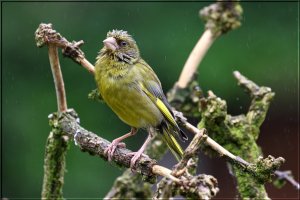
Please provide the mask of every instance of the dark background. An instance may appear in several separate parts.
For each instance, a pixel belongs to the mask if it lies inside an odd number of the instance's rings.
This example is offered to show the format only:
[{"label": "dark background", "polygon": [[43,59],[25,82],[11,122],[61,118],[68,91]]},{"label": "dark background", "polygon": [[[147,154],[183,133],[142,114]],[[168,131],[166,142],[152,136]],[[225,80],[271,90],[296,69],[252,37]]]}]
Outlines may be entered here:
[{"label": "dark background", "polygon": [[[144,59],[151,65],[158,75],[165,91],[169,90],[177,79],[190,52],[203,31],[203,23],[198,16],[199,10],[210,3],[106,3],[102,2],[90,3],[57,3],[1,2],[2,8],[2,102],[2,195],[9,198],[40,198],[43,176],[43,165],[45,142],[50,130],[47,115],[57,110],[54,87],[46,48],[35,48],[34,32],[41,22],[52,23],[56,29],[69,40],[84,40],[85,44],[82,48],[90,62],[94,63],[97,53],[102,46],[102,41],[106,36],[107,31],[114,29],[124,29],[135,37]],[[199,67],[199,83],[204,91],[213,90],[215,94],[227,101],[229,112],[233,114],[246,113],[251,99],[237,85],[231,73],[236,69],[260,85],[270,86],[276,95],[261,130],[259,142],[265,155],[282,156],[287,160],[282,169],[291,171],[299,182],[299,147],[298,102],[299,98],[298,89],[298,54],[299,48],[298,43],[299,3],[277,3],[279,2],[252,3],[242,2],[244,13],[242,23],[242,27],[219,38],[213,45]],[[61,57],[61,63],[67,94],[68,106],[76,109],[80,116],[82,126],[110,140],[128,131],[129,127],[120,121],[107,106],[87,99],[87,94],[96,87],[93,77],[84,69],[70,60]],[[123,171],[98,158],[83,153],[72,142],[67,157],[67,171],[65,175],[64,196],[68,198],[75,197],[79,198],[104,197],[115,180]],[[220,189],[218,198],[232,198],[236,195],[233,178],[229,175],[224,161],[220,159],[211,159],[201,155],[199,173],[213,174],[218,180]],[[279,190],[267,183],[267,190],[271,198],[299,198],[299,194],[289,183]],[[128,148],[135,150],[141,146],[146,135],[142,133],[126,141]],[[161,163],[168,167],[175,161],[170,156]]]}]

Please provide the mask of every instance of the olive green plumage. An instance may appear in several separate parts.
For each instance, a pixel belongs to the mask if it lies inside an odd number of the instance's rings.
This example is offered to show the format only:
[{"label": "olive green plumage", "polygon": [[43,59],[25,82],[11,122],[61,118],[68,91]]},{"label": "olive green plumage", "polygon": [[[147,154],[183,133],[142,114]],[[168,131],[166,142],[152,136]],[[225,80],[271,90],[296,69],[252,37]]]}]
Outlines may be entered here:
[{"label": "olive green plumage", "polygon": [[135,41],[126,31],[114,30],[107,33],[107,39],[104,41],[105,45],[99,53],[95,67],[96,72],[95,77],[99,91],[104,100],[108,105],[118,116],[122,121],[134,128],[144,128],[149,130],[152,127],[159,129],[162,134],[163,138],[177,159],[180,159],[183,153],[182,149],[174,137],[174,134],[185,140],[187,139],[186,135],[181,131],[176,122],[173,114],[162,90],[161,83],[153,70],[140,56],[139,50]]}]

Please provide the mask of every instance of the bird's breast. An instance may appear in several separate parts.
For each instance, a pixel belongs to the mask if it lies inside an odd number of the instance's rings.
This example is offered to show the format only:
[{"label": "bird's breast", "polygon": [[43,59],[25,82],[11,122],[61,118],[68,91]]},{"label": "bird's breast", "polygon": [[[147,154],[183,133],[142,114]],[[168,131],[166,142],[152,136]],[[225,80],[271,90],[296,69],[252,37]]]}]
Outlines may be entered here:
[{"label": "bird's breast", "polygon": [[163,117],[161,113],[154,103],[152,102],[146,94],[144,94],[136,80],[135,81],[136,74],[127,73],[126,75],[117,78],[111,76],[107,71],[98,77],[98,81],[97,81],[100,93],[104,100],[113,111],[117,114],[120,119],[129,125],[133,127],[140,128],[144,128],[156,126],[161,123]]}]

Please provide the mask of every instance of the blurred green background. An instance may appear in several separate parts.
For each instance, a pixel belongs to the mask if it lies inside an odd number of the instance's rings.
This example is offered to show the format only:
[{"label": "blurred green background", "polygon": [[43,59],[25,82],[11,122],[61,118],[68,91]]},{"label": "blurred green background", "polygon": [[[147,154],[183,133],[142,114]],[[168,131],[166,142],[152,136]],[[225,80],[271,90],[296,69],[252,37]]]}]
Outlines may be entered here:
[{"label": "blurred green background", "polygon": [[[93,3],[73,2],[47,2],[1,2],[2,8],[2,114],[2,196],[10,198],[39,198],[43,179],[43,163],[45,142],[50,130],[47,115],[57,110],[54,87],[46,48],[36,48],[33,34],[41,22],[52,23],[54,28],[69,40],[85,40],[85,45],[81,46],[88,60],[93,64],[108,30],[124,29],[134,36],[139,46],[142,56],[156,71],[163,85],[165,92],[169,90],[178,78],[181,70],[191,50],[203,31],[203,23],[198,16],[199,9],[209,4],[208,2],[180,3],[113,3],[97,2]],[[271,87],[276,95],[263,126],[259,142],[265,155],[284,156],[287,160],[282,169],[291,169],[299,182],[299,161],[298,90],[298,30],[299,17],[297,13],[298,3],[283,3],[274,2],[256,3],[242,2],[244,11],[242,27],[219,38],[213,45],[199,67],[199,83],[204,91],[212,90],[219,96],[227,101],[229,112],[233,114],[246,113],[251,99],[237,85],[232,73],[235,69],[259,84]],[[84,69],[69,59],[65,59],[60,55],[67,95],[68,106],[75,109],[79,114],[82,126],[110,140],[128,131],[129,127],[120,121],[106,105],[88,100],[86,95],[96,87],[92,76]],[[72,142],[67,157],[67,171],[65,175],[64,196],[68,198],[76,197],[81,198],[104,197],[116,178],[123,171],[98,158],[83,153]],[[232,177],[228,174],[224,160],[202,157],[199,172],[213,174],[219,181],[220,192],[217,197],[232,198],[236,195]],[[279,191],[268,183],[267,187],[270,197],[297,197],[297,192],[289,184]],[[127,147],[135,150],[141,146],[145,133],[126,140]],[[162,163],[169,166],[172,158],[166,158]]]}]

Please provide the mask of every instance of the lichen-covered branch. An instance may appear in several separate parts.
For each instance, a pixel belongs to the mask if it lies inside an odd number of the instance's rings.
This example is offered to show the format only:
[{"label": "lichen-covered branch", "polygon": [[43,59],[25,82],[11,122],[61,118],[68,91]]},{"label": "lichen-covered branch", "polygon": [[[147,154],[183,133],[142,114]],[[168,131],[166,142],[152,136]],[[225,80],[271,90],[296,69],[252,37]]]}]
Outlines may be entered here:
[{"label": "lichen-covered branch", "polygon": [[[234,76],[237,80],[238,81],[238,85],[245,89],[246,92],[251,96],[252,100],[249,110],[246,116],[248,123],[253,125],[254,126],[259,128],[262,124],[265,118],[271,102],[274,97],[275,93],[271,92],[271,88],[262,86],[261,87],[257,86],[254,82],[248,79],[242,75],[237,71],[234,71]],[[257,139],[259,132],[260,131],[254,131],[253,133],[255,134],[256,138]]]},{"label": "lichen-covered branch", "polygon": [[241,22],[242,16],[243,11],[239,1],[230,1],[226,0],[228,1],[218,1],[215,3],[201,9],[199,13],[201,18],[205,21],[205,26],[206,30],[211,30],[212,33],[214,37],[217,37],[237,28],[241,26]]},{"label": "lichen-covered branch", "polygon": [[237,180],[239,194],[243,198],[247,198],[266,199],[268,196],[263,185],[263,183],[270,180],[272,175],[284,161],[284,159],[280,157],[276,159],[270,156],[265,159],[261,158],[262,152],[256,142],[259,134],[259,128],[265,117],[274,94],[270,88],[260,87],[240,74],[239,72],[233,72],[238,81],[238,83],[250,93],[252,97],[251,105],[249,111],[246,116],[244,115],[232,116],[227,113],[227,107],[226,102],[215,95],[210,90],[208,93],[208,97],[200,100],[202,118],[197,128],[206,128],[210,136],[217,142],[232,153],[241,157],[252,163],[256,163],[255,170],[252,165],[248,166],[246,171],[250,169],[251,173],[245,173],[245,169],[242,169],[237,165],[231,163],[231,169]]},{"label": "lichen-covered branch", "polygon": [[65,160],[67,150],[69,145],[69,136],[63,135],[61,131],[52,126],[54,125],[50,124],[52,127],[52,130],[49,135],[46,143],[44,163],[44,177],[42,189],[42,193],[41,195],[42,199],[63,199],[63,190],[62,190],[64,182],[64,175],[66,163],[66,158]]},{"label": "lichen-covered branch", "polygon": [[148,199],[152,197],[152,193],[151,189],[152,185],[150,183],[143,181],[143,180],[140,174],[135,173],[134,175],[129,168],[128,170],[127,168],[123,174],[116,179],[113,185],[110,190],[103,199],[130,199],[134,198],[139,199]]}]

